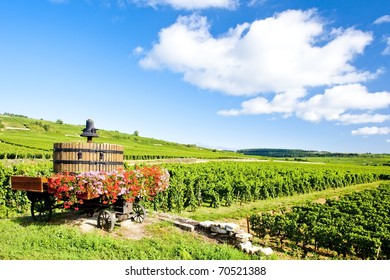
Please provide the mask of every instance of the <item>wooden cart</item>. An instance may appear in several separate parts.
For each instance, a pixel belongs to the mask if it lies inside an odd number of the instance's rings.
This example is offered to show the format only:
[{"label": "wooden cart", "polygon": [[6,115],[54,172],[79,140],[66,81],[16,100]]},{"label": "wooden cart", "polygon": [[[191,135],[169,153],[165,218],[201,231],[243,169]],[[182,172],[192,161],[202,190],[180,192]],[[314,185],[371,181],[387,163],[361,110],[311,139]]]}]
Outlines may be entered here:
[{"label": "wooden cart", "polygon": [[[146,213],[144,207],[137,203],[126,202],[124,199],[120,198],[113,204],[108,206],[100,202],[100,197],[92,196],[89,194],[85,194],[79,197],[85,202],[82,204],[78,205],[79,209],[85,211],[89,216],[93,216],[94,213],[98,212],[97,221],[97,226],[111,232],[114,227],[116,222],[120,222],[129,219],[131,219],[138,223],[142,223],[146,217]],[[31,201],[31,214],[34,220],[48,222],[51,218],[53,209],[62,207],[63,205],[56,202],[55,196],[48,191],[48,179],[44,177],[11,176],[11,186],[13,190],[17,190],[26,191],[28,199]]]}]

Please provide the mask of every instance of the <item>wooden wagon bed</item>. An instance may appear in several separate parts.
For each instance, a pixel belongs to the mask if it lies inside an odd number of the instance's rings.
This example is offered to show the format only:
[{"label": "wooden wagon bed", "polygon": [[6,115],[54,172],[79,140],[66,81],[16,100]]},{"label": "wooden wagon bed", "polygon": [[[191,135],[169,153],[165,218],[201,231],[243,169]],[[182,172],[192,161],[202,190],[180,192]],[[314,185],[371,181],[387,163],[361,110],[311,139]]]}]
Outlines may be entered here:
[{"label": "wooden wagon bed", "polygon": [[[99,211],[97,219],[97,226],[108,231],[112,231],[117,221],[122,221],[128,219],[132,219],[136,222],[140,223],[143,222],[146,216],[146,212],[143,206],[137,203],[131,203],[119,198],[114,204],[110,205],[102,204],[100,201],[100,197],[89,193],[87,193],[76,196],[85,202],[79,207],[92,217],[96,210]],[[47,222],[51,219],[52,213],[52,209],[62,207],[62,205],[57,203],[56,199],[52,193],[50,193],[48,183],[48,178],[44,177],[14,176],[11,176],[11,188],[16,191],[26,191],[28,199],[31,201],[31,214],[34,220],[44,221]]]},{"label": "wooden wagon bed", "polygon": [[48,183],[47,185],[48,179],[45,177],[36,177],[16,176],[12,176],[11,179],[11,186],[13,190],[17,190],[42,193],[48,191]]}]

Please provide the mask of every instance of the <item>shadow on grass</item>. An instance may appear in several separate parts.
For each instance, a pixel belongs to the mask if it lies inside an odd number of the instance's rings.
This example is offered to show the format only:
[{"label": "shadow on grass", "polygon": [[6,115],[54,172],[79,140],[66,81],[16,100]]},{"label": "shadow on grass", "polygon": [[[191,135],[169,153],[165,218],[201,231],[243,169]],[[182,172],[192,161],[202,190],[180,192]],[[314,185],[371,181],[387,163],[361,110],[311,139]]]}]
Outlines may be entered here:
[{"label": "shadow on grass", "polygon": [[[11,218],[10,220],[24,227],[27,227],[31,225],[49,226],[58,225],[65,225],[63,224],[73,225],[78,223],[80,218],[85,218],[92,219],[90,215],[84,211],[68,210],[58,210],[53,212],[49,221],[42,221],[34,220],[32,216],[24,216]],[[96,223],[88,222],[92,225],[96,225]]]}]

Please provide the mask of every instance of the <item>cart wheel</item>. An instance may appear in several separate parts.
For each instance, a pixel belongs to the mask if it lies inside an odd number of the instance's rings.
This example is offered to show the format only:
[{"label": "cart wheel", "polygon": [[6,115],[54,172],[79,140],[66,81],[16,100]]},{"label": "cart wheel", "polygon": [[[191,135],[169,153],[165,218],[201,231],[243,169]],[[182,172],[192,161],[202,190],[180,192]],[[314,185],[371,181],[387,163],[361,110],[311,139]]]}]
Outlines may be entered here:
[{"label": "cart wheel", "polygon": [[52,204],[51,200],[49,196],[36,196],[31,202],[31,212],[32,218],[36,221],[42,222],[46,222],[50,221],[52,213]]},{"label": "cart wheel", "polygon": [[97,220],[97,224],[98,228],[102,228],[107,231],[110,232],[113,230],[116,220],[114,214],[107,210],[103,210],[99,212]]},{"label": "cart wheel", "polygon": [[146,214],[146,212],[143,206],[139,204],[134,204],[133,206],[134,218],[133,218],[135,222],[140,223],[141,223],[145,220]]}]

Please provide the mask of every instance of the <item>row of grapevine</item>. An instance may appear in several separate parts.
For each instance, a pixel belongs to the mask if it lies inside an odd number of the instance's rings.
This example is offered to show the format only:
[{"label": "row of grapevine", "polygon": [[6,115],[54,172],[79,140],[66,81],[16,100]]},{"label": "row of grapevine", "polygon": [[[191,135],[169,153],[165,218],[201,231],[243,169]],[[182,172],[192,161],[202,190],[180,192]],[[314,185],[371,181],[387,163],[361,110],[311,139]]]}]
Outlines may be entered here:
[{"label": "row of grapevine", "polygon": [[44,150],[21,146],[22,145],[17,145],[6,143],[0,141],[0,159],[48,159],[52,157],[52,153],[53,152]]},{"label": "row of grapevine", "polygon": [[[163,166],[169,170],[170,176],[170,187],[164,192],[157,195],[153,202],[145,202],[157,210],[181,212],[185,209],[194,211],[199,207],[205,205],[213,207],[228,206],[235,202],[247,202],[283,196],[290,196],[315,191],[341,187],[355,184],[366,183],[388,178],[390,171],[387,167],[365,167],[334,165],[322,165],[268,162],[209,162],[194,164],[164,164]],[[9,167],[0,164],[0,202],[4,205],[12,200],[8,178],[12,175],[30,175],[34,173],[36,177],[40,174],[52,175],[52,163],[48,162],[40,165],[26,165],[33,170],[28,171],[22,164]]]},{"label": "row of grapevine", "polygon": [[390,170],[386,168],[374,169],[363,169],[359,167],[349,166],[308,165],[304,164],[265,162],[211,162],[198,164],[171,164],[165,165],[171,174],[170,188],[166,192],[157,197],[154,203],[155,208],[179,212],[185,209],[194,210],[200,206],[205,204],[212,207],[229,206],[234,202],[247,202],[284,196],[288,196],[333,188],[337,188],[355,184],[367,183],[383,179],[389,174]]},{"label": "row of grapevine", "polygon": [[327,200],[325,204],[318,204],[314,203],[303,206],[294,207],[291,211],[284,213],[263,213],[250,216],[251,229],[261,238],[269,235],[280,239],[281,245],[285,239],[302,245],[306,254],[310,247],[317,251],[321,248],[331,250],[344,257],[348,256],[353,258],[370,259],[390,259],[390,184],[383,184],[375,190],[368,190],[345,196],[338,200]]}]

